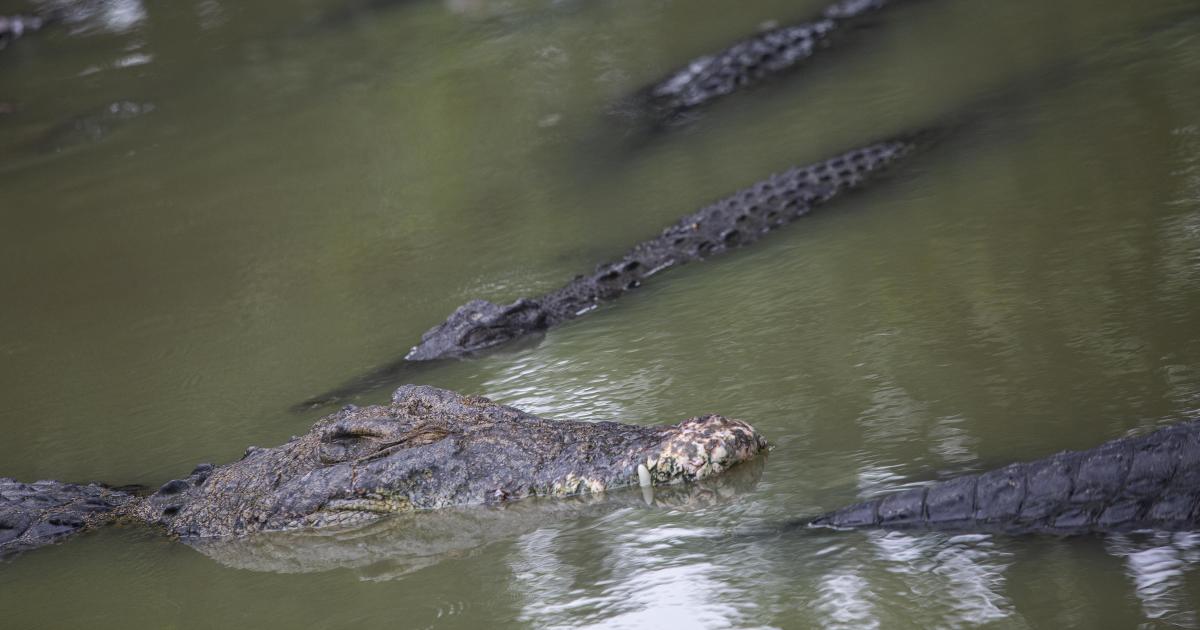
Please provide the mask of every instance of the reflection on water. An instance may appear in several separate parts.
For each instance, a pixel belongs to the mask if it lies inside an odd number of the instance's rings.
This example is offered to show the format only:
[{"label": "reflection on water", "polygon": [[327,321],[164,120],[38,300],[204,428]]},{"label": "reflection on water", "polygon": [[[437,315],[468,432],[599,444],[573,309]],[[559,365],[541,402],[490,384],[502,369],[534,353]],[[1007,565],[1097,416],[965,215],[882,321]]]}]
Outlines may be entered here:
[{"label": "reflection on water", "polygon": [[1112,555],[1125,559],[1127,572],[1146,619],[1181,628],[1199,628],[1195,603],[1187,591],[1186,575],[1200,560],[1200,533],[1156,533],[1150,534],[1111,536],[1105,543]]},{"label": "reflection on water", "polygon": [[855,567],[848,566],[821,576],[814,601],[811,605],[814,610],[827,624],[829,628],[846,629],[853,628],[874,629],[882,627],[873,606],[868,582],[861,574],[864,568],[860,565]]},{"label": "reflection on water", "polygon": [[921,627],[968,627],[1003,621],[1008,626],[1018,627],[1022,625],[1011,601],[1005,593],[1005,570],[1011,562],[1011,554],[995,544],[988,536],[948,536],[933,534],[914,535],[900,532],[872,532],[865,535],[867,545],[861,546],[862,540],[842,541],[837,550],[822,557],[822,568],[828,567],[828,573],[816,577],[812,598],[808,605],[839,627],[892,627],[899,622]]},{"label": "reflection on water", "polygon": [[[753,604],[728,596],[728,584],[740,574],[740,564],[725,564],[719,554],[705,552],[713,546],[714,530],[684,527],[665,527],[612,534],[558,532],[553,538],[531,537],[522,540],[509,561],[517,578],[515,583],[524,603],[519,620],[535,627],[643,628],[681,625],[700,628],[743,626],[748,613],[753,613]],[[573,552],[586,543],[602,543],[583,558]]]},{"label": "reflection on water", "polygon": [[956,627],[983,624],[1009,618],[1013,615],[1012,605],[1003,594],[1004,574],[1008,554],[997,550],[989,537],[981,535],[948,537],[916,536],[893,532],[872,535],[872,542],[877,546],[879,559],[890,565],[887,570],[904,578],[905,585],[917,599],[926,601],[936,608],[944,607],[947,612],[933,625]]},{"label": "reflection on water", "polygon": [[147,18],[147,12],[142,0],[34,0],[41,14],[51,16],[69,26],[71,34],[82,35],[103,33],[112,34],[121,34],[130,32],[140,26]]}]

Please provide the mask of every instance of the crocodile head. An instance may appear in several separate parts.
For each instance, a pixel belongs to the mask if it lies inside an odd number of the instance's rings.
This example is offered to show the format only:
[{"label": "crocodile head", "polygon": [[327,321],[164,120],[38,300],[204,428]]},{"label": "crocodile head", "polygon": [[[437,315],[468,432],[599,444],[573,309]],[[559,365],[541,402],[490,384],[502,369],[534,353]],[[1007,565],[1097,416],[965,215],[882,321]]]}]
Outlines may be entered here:
[{"label": "crocodile head", "polygon": [[500,305],[484,300],[473,300],[459,307],[441,324],[424,333],[420,343],[411,349],[405,358],[412,361],[459,357],[500,344],[533,331],[543,330],[548,327],[547,315],[538,302],[522,298],[508,305]]},{"label": "crocodile head", "polygon": [[714,415],[693,418],[674,425],[648,427],[611,422],[549,421],[491,401],[428,387],[407,386],[397,390],[390,405],[345,409],[318,422],[308,433],[274,449],[250,449],[242,460],[216,469],[200,469],[188,479],[171,481],[143,503],[141,516],[184,536],[230,536],[253,532],[359,524],[390,514],[463,505],[489,504],[535,496],[567,496],[633,485],[667,484],[708,478],[767,449],[765,439],[746,423]]},{"label": "crocodile head", "polygon": [[444,561],[460,558],[493,543],[514,539],[545,527],[559,525],[585,518],[599,518],[620,510],[630,511],[625,521],[656,511],[689,512],[730,505],[755,489],[767,458],[759,457],[717,476],[694,483],[580,495],[563,498],[535,498],[492,505],[459,507],[402,514],[366,522],[359,526],[265,532],[230,538],[189,538],[185,542],[215,560],[232,568],[289,573],[352,569],[374,581],[397,578]]}]

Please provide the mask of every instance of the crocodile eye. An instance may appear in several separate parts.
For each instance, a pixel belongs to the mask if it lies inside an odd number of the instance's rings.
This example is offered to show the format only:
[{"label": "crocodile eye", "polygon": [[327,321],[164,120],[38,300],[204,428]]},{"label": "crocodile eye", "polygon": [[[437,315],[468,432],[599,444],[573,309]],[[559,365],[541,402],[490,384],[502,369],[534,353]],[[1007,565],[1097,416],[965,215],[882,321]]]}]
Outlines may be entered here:
[{"label": "crocodile eye", "polygon": [[322,438],[318,451],[320,461],[325,464],[333,464],[360,458],[372,452],[378,448],[378,440],[381,436],[365,433],[335,432]]},{"label": "crocodile eye", "polygon": [[333,464],[359,458],[377,449],[380,440],[385,440],[386,436],[380,428],[368,423],[339,422],[327,429],[321,437],[318,453],[321,462],[325,464]]}]

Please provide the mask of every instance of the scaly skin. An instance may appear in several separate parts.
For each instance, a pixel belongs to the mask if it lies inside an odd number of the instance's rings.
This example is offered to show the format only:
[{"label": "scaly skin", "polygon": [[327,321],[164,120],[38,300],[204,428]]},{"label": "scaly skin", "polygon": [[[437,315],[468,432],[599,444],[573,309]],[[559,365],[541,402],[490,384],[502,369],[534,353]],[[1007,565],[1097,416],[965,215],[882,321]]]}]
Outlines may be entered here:
[{"label": "scaly skin", "polygon": [[598,265],[592,273],[579,275],[558,289],[534,298],[521,298],[503,305],[477,298],[459,307],[444,322],[427,331],[405,357],[294,406],[292,410],[301,412],[338,401],[382,385],[413,378],[423,362],[464,358],[525,336],[535,335],[584,314],[637,288],[652,275],[689,262],[710,258],[757,241],[769,233],[809,214],[818,206],[855,189],[919,149],[930,145],[944,130],[924,130],[871,144],[812,165],[785,170],[686,216],[651,239],[639,243],[619,259]]},{"label": "scaly skin", "polygon": [[1090,450],[1062,452],[1040,460],[1018,463],[980,474],[967,475],[846,507],[811,520],[809,526],[842,529],[866,528],[995,531],[1013,534],[1044,533],[1060,535],[1141,530],[1191,530],[1200,526],[1200,421],[1190,421],[1143,436],[1117,439]]},{"label": "scaly skin", "polygon": [[32,484],[21,483],[9,478],[0,478],[0,557],[53,542],[110,520],[117,509],[136,500],[132,494],[95,484],[83,485],[41,480]]},{"label": "scaly skin", "polygon": [[819,17],[809,22],[767,29],[734,44],[721,52],[697,58],[641,91],[639,100],[643,102],[657,123],[669,123],[687,112],[740,89],[792,69],[830,44],[830,39],[854,18],[880,9],[894,0],[846,0],[827,7]]},{"label": "scaly skin", "polygon": [[230,538],[184,538],[184,542],[222,564],[235,568],[290,573],[369,567],[370,580],[392,578],[452,558],[461,558],[502,540],[512,540],[540,529],[575,521],[602,517],[623,509],[656,509],[685,512],[731,503],[755,488],[767,458],[758,457],[717,476],[694,483],[618,490],[601,494],[588,493],[564,498],[538,498],[481,506],[457,507],[397,515],[361,526],[320,528],[270,532]]},{"label": "scaly skin", "polygon": [[308,433],[271,450],[251,447],[240,461],[218,467],[202,464],[185,479],[171,480],[145,499],[103,487],[44,482],[28,485],[0,479],[0,553],[38,546],[115,518],[155,524],[180,537],[223,538],[257,532],[362,524],[390,514],[465,505],[490,504],[536,496],[561,497],[634,485],[666,484],[706,479],[765,451],[766,440],[746,423],[713,415],[689,419],[675,425],[650,427],[608,422],[551,421],[491,401],[424,386],[406,386],[396,390],[391,405],[344,409],[317,422]]},{"label": "scaly skin", "polygon": [[640,286],[649,277],[664,270],[693,261],[710,258],[734,248],[754,243],[766,234],[810,213],[815,207],[863,184],[866,180],[912,152],[918,143],[917,134],[871,144],[817,164],[786,170],[685,217],[654,238],[638,244],[618,260],[599,265],[594,272],[574,278],[563,287],[539,297],[519,299],[507,306],[476,299],[458,308],[446,321],[423,334],[421,342],[405,356],[409,362],[462,357],[571,320]]}]

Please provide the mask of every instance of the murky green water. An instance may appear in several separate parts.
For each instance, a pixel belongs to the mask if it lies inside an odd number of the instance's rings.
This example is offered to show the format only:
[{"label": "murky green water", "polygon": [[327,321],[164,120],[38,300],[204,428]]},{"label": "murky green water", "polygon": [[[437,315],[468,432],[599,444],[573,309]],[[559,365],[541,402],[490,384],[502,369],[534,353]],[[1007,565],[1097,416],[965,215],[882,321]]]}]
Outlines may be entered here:
[{"label": "murky green water", "polygon": [[[900,7],[794,76],[718,103],[687,128],[641,141],[607,112],[619,98],[696,55],[723,46],[765,21],[804,18],[822,3],[609,0],[410,3],[316,27],[340,1],[262,2],[115,0],[83,33],[54,31],[20,40],[0,54],[0,143],[0,475],[156,485],[202,461],[229,462],[251,444],[274,445],[307,428],[318,414],[292,415],[288,406],[401,356],[425,330],[470,297],[505,300],[550,289],[709,201],[779,170],[936,120],[967,120],[960,133],[867,192],[836,204],[741,253],[663,274],[641,290],[530,344],[420,373],[415,380],[507,402],[549,416],[665,423],[710,410],[751,420],[776,444],[758,482],[729,501],[674,507],[618,499],[598,507],[566,505],[442,516],[435,523],[398,523],[330,548],[283,543],[274,558],[250,549],[209,555],[138,528],[110,528],[0,564],[0,626],[9,627],[948,627],[1196,627],[1200,593],[1200,538],[1189,535],[1055,540],[858,533],[763,536],[755,531],[904,484],[1083,446],[1200,414],[1200,43],[1193,1],[927,0]],[[387,388],[361,396],[366,403],[386,400]],[[23,6],[0,0],[0,14]]]}]

